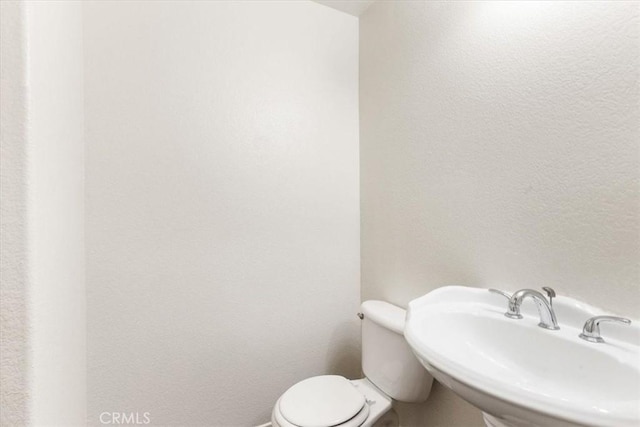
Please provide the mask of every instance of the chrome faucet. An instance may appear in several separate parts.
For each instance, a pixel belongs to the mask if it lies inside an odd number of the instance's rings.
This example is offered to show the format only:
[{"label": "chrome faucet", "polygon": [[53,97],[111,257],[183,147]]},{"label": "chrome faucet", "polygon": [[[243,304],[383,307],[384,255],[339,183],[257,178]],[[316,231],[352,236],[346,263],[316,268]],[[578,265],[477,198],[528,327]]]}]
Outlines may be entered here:
[{"label": "chrome faucet", "polygon": [[558,325],[555,313],[552,307],[552,298],[556,295],[552,288],[543,288],[549,297],[550,301],[547,301],[546,297],[538,291],[530,289],[523,289],[518,291],[511,295],[499,290],[493,289],[489,289],[491,292],[500,294],[509,299],[508,306],[508,310],[504,316],[514,319],[522,319],[523,317],[520,313],[520,308],[522,303],[525,298],[531,297],[536,304],[540,318],[539,326],[546,329],[555,330],[560,329]]},{"label": "chrome faucet", "polygon": [[579,337],[587,341],[597,343],[605,343],[604,339],[600,335],[599,323],[603,321],[607,321],[616,322],[628,325],[632,324],[630,320],[625,318],[612,316],[596,316],[587,320],[584,325],[583,330]]}]

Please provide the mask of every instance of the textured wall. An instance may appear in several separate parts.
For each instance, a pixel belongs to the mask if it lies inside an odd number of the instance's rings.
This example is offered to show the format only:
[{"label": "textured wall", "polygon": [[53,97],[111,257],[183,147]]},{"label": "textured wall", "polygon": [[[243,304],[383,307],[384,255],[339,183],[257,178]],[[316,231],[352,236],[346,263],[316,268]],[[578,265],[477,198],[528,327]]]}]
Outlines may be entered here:
[{"label": "textured wall", "polygon": [[53,2],[27,2],[28,70],[29,210],[29,259],[30,377],[30,414],[32,425],[65,426],[86,425],[86,337],[84,257],[84,168],[82,10],[81,3],[74,1]]},{"label": "textured wall", "polygon": [[1,129],[2,213],[1,226],[2,278],[0,287],[1,315],[0,331],[2,346],[0,361],[0,424],[4,426],[43,425],[77,426],[86,424],[86,362],[83,208],[84,201],[83,178],[82,18],[80,2],[5,2],[1,4]]},{"label": "textured wall", "polygon": [[311,2],[141,2],[92,2],[85,5],[85,71],[88,328],[89,424],[97,424],[101,411],[149,412],[153,425],[255,425],[267,422],[277,397],[295,382],[311,375],[334,372],[354,376],[359,372],[359,324],[355,314],[359,307],[358,100],[358,19]]},{"label": "textured wall", "polygon": [[26,261],[28,228],[27,215],[27,204],[28,160],[26,122],[27,118],[26,69],[26,16],[24,3],[19,2],[1,1],[0,6],[0,219],[0,339],[1,343],[0,362],[0,426],[25,425],[28,419],[28,389],[27,354],[28,332],[27,305],[28,265]]},{"label": "textured wall", "polygon": [[[512,290],[525,287],[551,286],[562,293],[634,318],[640,318],[639,229],[639,116],[638,86],[639,4],[635,2],[411,2],[375,2],[360,18],[361,209],[362,213],[362,299],[378,298],[402,305],[438,286],[450,284],[493,286]],[[477,411],[437,386],[431,400],[417,411],[400,408],[404,425],[482,425]]]}]

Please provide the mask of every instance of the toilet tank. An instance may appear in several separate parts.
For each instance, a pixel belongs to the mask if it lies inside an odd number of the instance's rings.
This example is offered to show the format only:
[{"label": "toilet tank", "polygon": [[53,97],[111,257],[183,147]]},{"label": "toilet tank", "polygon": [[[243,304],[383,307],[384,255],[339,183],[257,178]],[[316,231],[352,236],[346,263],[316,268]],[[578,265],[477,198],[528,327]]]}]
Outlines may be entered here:
[{"label": "toilet tank", "polygon": [[362,303],[361,310],[363,315],[362,326],[362,366],[365,376],[382,391],[391,398],[404,402],[421,402],[426,400],[430,392],[433,379],[416,358],[403,335],[406,311],[386,302],[373,300]]}]

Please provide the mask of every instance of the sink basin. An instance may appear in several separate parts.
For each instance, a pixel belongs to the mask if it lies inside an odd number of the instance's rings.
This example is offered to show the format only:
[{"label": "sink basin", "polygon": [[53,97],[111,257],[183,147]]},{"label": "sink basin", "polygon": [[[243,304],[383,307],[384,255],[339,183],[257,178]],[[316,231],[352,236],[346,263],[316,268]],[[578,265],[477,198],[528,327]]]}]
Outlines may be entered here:
[{"label": "sink basin", "polygon": [[600,426],[623,427],[640,425],[640,328],[635,320],[630,326],[601,323],[601,331],[606,343],[590,343],[578,337],[586,320],[593,316],[607,313],[571,298],[559,296],[552,302],[561,329],[554,331],[538,327],[539,318],[535,303],[530,299],[523,300],[522,309],[523,320],[504,317],[508,299],[484,289],[447,285],[409,303],[404,335],[420,361],[437,380],[483,411],[487,426]]}]

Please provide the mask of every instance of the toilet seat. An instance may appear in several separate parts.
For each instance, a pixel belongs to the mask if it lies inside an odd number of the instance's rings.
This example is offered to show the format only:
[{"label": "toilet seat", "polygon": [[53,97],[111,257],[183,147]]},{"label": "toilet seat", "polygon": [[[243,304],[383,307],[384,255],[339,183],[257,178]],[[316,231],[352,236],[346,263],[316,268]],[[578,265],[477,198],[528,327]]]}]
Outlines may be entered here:
[{"label": "toilet seat", "polygon": [[283,394],[277,402],[274,408],[274,418],[281,427],[358,427],[362,425],[369,415],[369,407],[363,394],[348,380],[342,376],[332,375],[324,375],[306,379],[294,385]]}]

